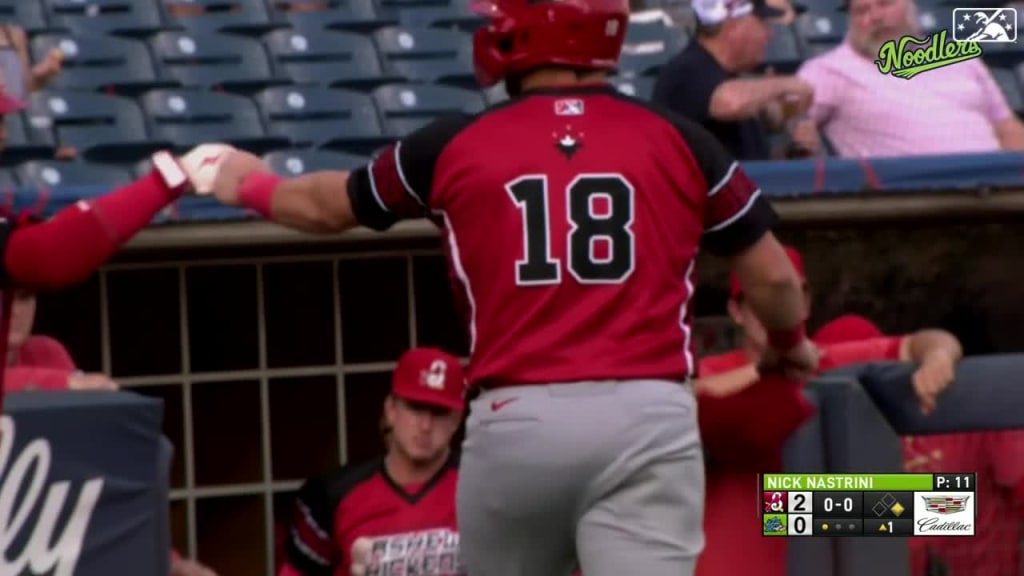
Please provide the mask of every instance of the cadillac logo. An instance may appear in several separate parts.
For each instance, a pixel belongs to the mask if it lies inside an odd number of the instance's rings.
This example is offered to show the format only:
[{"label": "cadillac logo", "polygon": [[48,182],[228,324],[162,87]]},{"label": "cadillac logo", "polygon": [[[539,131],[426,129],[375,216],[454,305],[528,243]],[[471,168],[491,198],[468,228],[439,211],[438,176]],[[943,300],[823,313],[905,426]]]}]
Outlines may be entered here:
[{"label": "cadillac logo", "polygon": [[925,503],[925,510],[938,514],[952,514],[962,512],[965,508],[966,504],[970,497],[968,496],[930,496],[932,497],[923,496]]}]

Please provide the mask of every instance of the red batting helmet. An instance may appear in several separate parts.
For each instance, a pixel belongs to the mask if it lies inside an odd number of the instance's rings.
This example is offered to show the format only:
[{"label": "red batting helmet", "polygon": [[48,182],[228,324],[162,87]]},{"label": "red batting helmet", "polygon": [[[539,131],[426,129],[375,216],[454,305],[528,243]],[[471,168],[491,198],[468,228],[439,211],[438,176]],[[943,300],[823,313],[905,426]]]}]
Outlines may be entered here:
[{"label": "red batting helmet", "polygon": [[489,22],[476,31],[474,38],[474,60],[476,76],[480,85],[485,88],[492,86],[508,76],[516,76],[543,66],[564,66],[573,68],[602,70],[614,68],[619,58],[629,17],[628,0],[474,0],[470,6],[473,11],[488,18]]}]

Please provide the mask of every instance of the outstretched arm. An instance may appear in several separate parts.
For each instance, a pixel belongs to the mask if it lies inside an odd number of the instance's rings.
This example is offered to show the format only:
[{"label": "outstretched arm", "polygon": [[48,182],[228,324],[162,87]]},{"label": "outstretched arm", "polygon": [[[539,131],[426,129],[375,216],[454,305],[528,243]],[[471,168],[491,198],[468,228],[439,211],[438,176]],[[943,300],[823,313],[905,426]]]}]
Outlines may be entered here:
[{"label": "outstretched arm", "polygon": [[188,187],[188,179],[174,158],[164,152],[154,156],[154,170],[147,176],[96,199],[81,201],[59,212],[47,222],[16,228],[9,232],[3,255],[4,271],[8,282],[34,289],[59,289],[84,280],[98,267],[112,256],[121,245],[150,223],[159,211],[178,198]]}]

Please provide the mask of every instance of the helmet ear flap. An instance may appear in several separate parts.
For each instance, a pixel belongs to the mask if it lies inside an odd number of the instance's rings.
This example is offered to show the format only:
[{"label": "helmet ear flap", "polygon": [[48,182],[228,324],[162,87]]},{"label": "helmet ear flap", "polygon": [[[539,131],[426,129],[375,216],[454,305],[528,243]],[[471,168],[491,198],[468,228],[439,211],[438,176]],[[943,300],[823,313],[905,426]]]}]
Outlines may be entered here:
[{"label": "helmet ear flap", "polygon": [[481,87],[488,88],[500,82],[506,74],[507,68],[507,55],[512,43],[506,43],[506,35],[498,35],[484,27],[474,33],[474,65],[476,78]]}]

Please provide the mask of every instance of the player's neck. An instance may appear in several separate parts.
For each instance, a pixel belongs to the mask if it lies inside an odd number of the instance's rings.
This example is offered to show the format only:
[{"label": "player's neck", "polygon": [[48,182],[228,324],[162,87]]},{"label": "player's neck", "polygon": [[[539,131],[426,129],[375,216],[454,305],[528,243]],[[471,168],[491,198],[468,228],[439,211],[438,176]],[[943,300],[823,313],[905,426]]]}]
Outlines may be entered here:
[{"label": "player's neck", "polygon": [[533,71],[522,78],[520,85],[523,92],[548,88],[573,86],[578,85],[591,85],[607,81],[607,74],[602,71],[597,71],[581,73],[572,70],[557,68],[546,68]]},{"label": "player's neck", "polygon": [[744,337],[742,341],[742,350],[747,360],[752,363],[759,364],[764,352],[764,346],[755,341],[750,338]]},{"label": "player's neck", "polygon": [[440,469],[446,464],[450,453],[446,450],[443,455],[436,460],[425,463],[417,463],[399,453],[398,449],[391,449],[385,457],[385,466],[390,477],[399,485],[420,484],[428,481],[435,476]]}]

